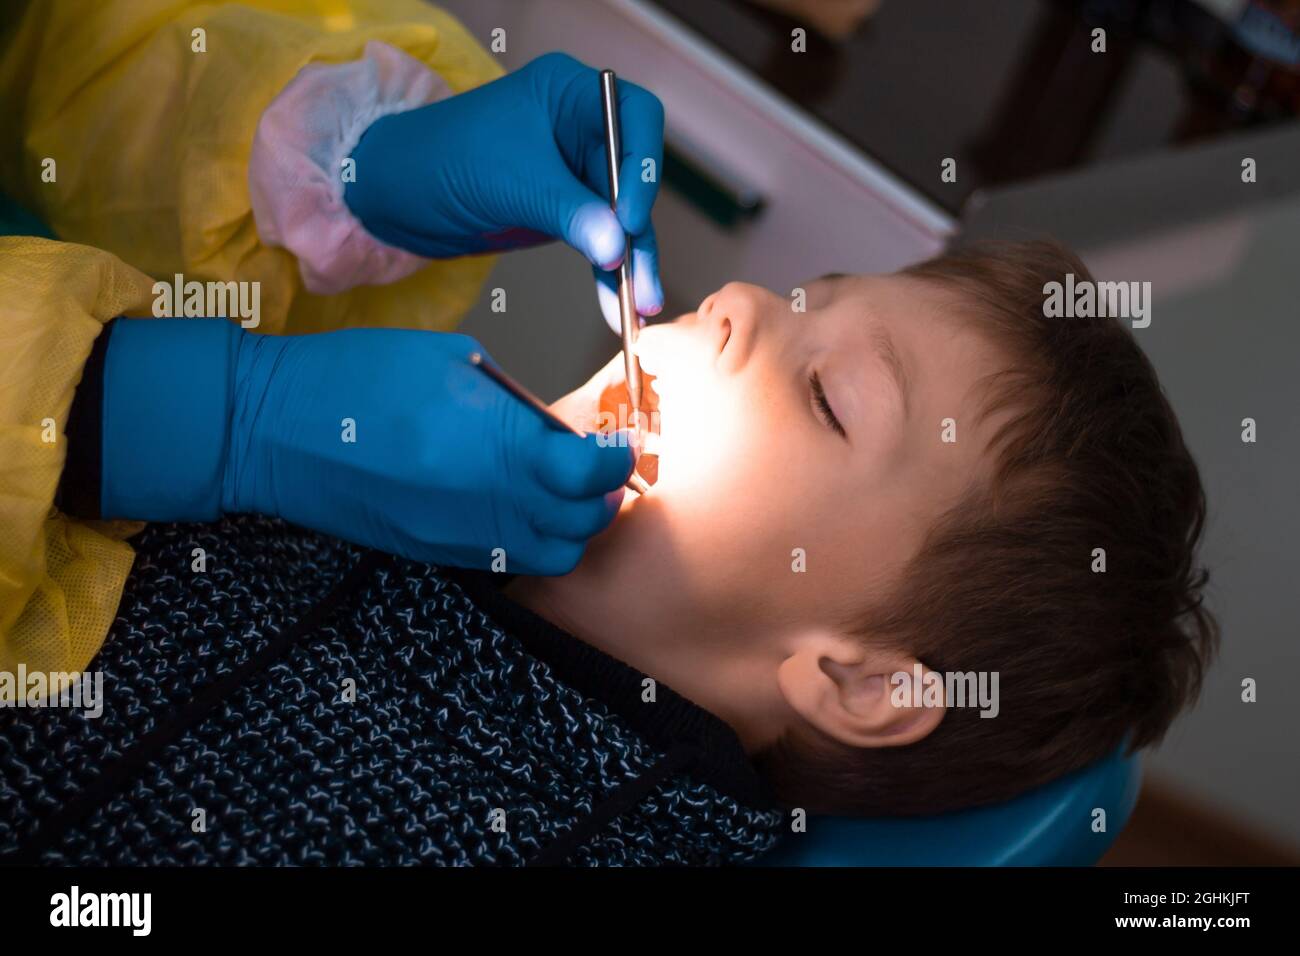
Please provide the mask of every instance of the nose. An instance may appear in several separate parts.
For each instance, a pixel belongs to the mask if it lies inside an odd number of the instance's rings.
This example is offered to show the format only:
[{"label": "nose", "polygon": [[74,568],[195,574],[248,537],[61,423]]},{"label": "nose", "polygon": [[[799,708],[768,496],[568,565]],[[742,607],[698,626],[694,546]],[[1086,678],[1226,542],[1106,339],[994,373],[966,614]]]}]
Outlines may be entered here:
[{"label": "nose", "polygon": [[752,352],[758,329],[758,311],[753,297],[742,283],[730,283],[709,297],[702,310],[706,328],[715,349],[715,366],[724,371],[733,372],[742,368]]}]

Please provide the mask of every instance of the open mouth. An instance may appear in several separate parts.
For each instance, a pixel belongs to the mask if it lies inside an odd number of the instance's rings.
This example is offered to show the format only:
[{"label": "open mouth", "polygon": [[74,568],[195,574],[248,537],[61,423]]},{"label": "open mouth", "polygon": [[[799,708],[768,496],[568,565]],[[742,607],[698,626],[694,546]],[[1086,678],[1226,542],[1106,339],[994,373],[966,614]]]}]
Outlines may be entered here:
[{"label": "open mouth", "polygon": [[[598,421],[605,423],[600,432],[607,433],[623,428],[635,427],[638,416],[633,413],[630,396],[626,384],[621,383],[605,389],[601,396]],[[660,434],[661,427],[659,395],[654,387],[656,377],[643,371],[642,403],[638,411],[642,426],[647,433],[656,437]],[[658,454],[652,450],[654,439],[648,439],[649,446],[643,450],[637,462],[636,471],[648,484],[654,485],[658,477]]]}]

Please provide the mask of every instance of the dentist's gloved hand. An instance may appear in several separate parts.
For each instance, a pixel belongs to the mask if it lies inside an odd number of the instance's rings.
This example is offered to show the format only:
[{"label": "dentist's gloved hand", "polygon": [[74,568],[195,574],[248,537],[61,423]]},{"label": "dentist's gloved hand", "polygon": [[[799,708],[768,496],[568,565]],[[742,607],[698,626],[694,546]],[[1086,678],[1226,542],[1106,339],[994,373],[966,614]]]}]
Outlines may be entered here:
[{"label": "dentist's gloved hand", "polygon": [[209,520],[223,513],[252,512],[275,516],[358,543],[424,561],[482,568],[491,566],[495,548],[503,548],[509,572],[560,574],[574,568],[588,539],[613,520],[634,462],[632,449],[551,429],[530,409],[468,363],[469,353],[483,349],[467,335],[408,330],[363,329],[299,336],[253,335],[224,320],[118,319],[104,361],[102,515],[147,520]]},{"label": "dentist's gloved hand", "polygon": [[[599,73],[564,54],[552,52],[489,84],[417,109],[380,118],[367,129],[353,152],[356,179],[345,185],[344,202],[371,234],[387,243],[433,259],[521,247],[561,238],[593,263],[602,310],[615,332],[619,326],[614,272],[623,257],[625,233],[633,237],[634,293],[639,313],[650,316],[662,310],[664,298],[658,274],[658,254],[651,219],[663,158],[663,109],[659,100],[645,89],[622,79],[618,81],[622,145],[617,216],[610,210]],[[642,175],[646,160],[653,160],[653,177]]]}]

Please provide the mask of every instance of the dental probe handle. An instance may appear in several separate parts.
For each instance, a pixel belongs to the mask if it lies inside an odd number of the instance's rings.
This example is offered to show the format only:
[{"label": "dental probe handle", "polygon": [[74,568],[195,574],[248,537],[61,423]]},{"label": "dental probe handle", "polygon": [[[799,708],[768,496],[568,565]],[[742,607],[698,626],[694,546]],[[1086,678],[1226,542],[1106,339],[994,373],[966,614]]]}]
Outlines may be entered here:
[{"label": "dental probe handle", "polygon": [[[560,431],[568,431],[580,437],[585,437],[585,433],[566,423],[551,412],[542,401],[496,366],[479,352],[472,352],[469,357],[470,364],[482,371],[512,395],[536,411],[549,426]],[[640,495],[646,494],[650,487],[634,469],[625,483],[626,487]]]},{"label": "dental probe handle", "polygon": [[[618,270],[617,286],[626,381],[632,407],[633,419],[639,426],[642,395],[642,376],[635,349],[639,327],[639,317],[635,305],[632,266],[632,240],[626,235],[624,254]],[[607,169],[611,208],[616,214],[619,189],[619,168],[621,156],[621,139],[616,76],[613,70],[601,70],[600,76],[606,147]]]}]

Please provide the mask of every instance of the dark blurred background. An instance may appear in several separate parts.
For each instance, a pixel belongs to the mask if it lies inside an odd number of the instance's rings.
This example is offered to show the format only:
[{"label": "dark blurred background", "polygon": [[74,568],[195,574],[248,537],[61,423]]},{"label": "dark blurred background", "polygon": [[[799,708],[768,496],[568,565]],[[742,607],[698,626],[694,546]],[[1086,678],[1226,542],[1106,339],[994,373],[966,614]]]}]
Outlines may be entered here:
[{"label": "dark blurred background", "polygon": [[[1244,4],[1184,0],[916,0],[876,2],[857,0],[656,0],[658,5],[953,214],[976,190],[1210,139],[1226,132],[1283,121],[1300,113],[1300,73],[1265,53],[1289,54],[1284,18],[1270,19],[1267,5],[1246,16]],[[935,157],[954,157],[963,172],[956,189],[943,189],[932,174]],[[806,27],[808,57],[791,57],[791,30]],[[1093,29],[1106,30],[1104,56],[1094,52]],[[1237,21],[1221,19],[1236,7],[1242,8]]]}]

